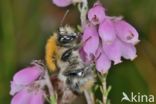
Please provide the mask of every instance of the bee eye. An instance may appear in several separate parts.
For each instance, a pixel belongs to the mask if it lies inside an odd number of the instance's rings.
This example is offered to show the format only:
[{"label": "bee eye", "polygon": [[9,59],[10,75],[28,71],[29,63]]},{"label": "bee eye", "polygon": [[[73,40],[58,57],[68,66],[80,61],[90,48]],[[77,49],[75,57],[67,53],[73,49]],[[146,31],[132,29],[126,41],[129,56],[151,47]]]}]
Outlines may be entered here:
[{"label": "bee eye", "polygon": [[64,72],[65,77],[66,76],[75,77],[82,77],[84,75],[84,71],[83,73],[82,69],[75,69],[77,70],[72,70]]},{"label": "bee eye", "polygon": [[77,74],[78,76],[82,76],[83,74],[82,70],[81,72],[78,72]]},{"label": "bee eye", "polygon": [[58,40],[60,43],[64,44],[72,42],[76,37],[75,35],[59,35]]},{"label": "bee eye", "polygon": [[72,54],[72,49],[68,49],[70,50],[65,51],[62,56],[61,59],[61,60],[66,61],[67,61]]}]

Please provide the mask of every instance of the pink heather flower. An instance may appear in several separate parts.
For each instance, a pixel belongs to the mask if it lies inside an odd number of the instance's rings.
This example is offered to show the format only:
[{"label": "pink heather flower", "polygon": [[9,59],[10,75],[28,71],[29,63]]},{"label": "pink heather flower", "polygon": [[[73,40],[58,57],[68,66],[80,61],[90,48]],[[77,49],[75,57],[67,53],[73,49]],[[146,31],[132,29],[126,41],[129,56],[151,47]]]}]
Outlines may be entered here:
[{"label": "pink heather flower", "polygon": [[101,3],[97,2],[96,2],[92,8],[88,11],[88,17],[89,21],[95,25],[100,24],[105,18],[105,9],[102,5]]},{"label": "pink heather flower", "polygon": [[109,44],[113,42],[115,40],[116,36],[114,28],[114,24],[113,24],[112,20],[108,19],[105,19],[99,26],[98,32],[99,32],[100,37],[102,40],[103,44]]},{"label": "pink heather flower", "polygon": [[111,66],[111,61],[105,54],[102,49],[102,47],[99,47],[96,54],[96,61],[95,59],[96,68],[98,71],[104,74],[105,73],[107,73]]},{"label": "pink heather flower", "polygon": [[95,55],[97,48],[98,50],[99,42],[99,38],[97,30],[97,27],[91,24],[87,24],[84,31],[82,39],[83,45],[83,49],[87,56],[86,56],[88,60],[93,59],[88,57],[93,57],[91,56]]},{"label": "pink heather flower", "polygon": [[130,43],[134,45],[138,43],[139,42],[138,35],[139,37],[138,33],[135,28],[125,21],[123,20],[117,20],[116,22],[115,20],[115,24],[114,22],[116,31],[118,37],[123,41],[127,43]]},{"label": "pink heather flower", "polygon": [[71,5],[73,0],[52,0],[54,4],[58,6],[59,7],[65,7]]},{"label": "pink heather flower", "polygon": [[133,44],[125,43],[121,41],[120,40],[121,44],[121,47],[122,57],[126,59],[134,60],[137,56],[136,53],[136,49],[134,45]]},{"label": "pink heather flower", "polygon": [[136,50],[135,46],[129,43],[122,42],[121,40],[117,39],[111,44],[107,44],[109,45],[105,44],[103,46],[103,50],[106,55],[107,55],[110,60],[114,61],[114,65],[118,64],[122,62],[121,57],[125,58],[126,59],[134,60],[137,56],[136,54]]},{"label": "pink heather flower", "polygon": [[36,90],[28,89],[30,88],[26,88],[22,90],[13,97],[11,101],[11,104],[44,104],[44,93],[46,93],[42,90],[37,88],[33,88]]},{"label": "pink heather flower", "polygon": [[122,62],[121,59],[121,54],[122,56],[121,49],[121,44],[118,39],[117,39],[112,42],[114,43],[108,44],[103,44],[103,50],[106,55],[107,55],[110,60],[114,61],[114,64],[118,64]]},{"label": "pink heather flower", "polygon": [[36,80],[43,74],[43,70],[41,66],[36,64],[33,65],[29,67],[27,67],[21,70],[14,75],[13,80],[12,82],[11,80],[11,89],[10,94],[13,95],[22,89],[26,86],[32,83]]},{"label": "pink heather flower", "polygon": [[[138,36],[138,34],[136,30],[135,31],[133,30],[134,28],[127,23],[122,20],[117,19],[113,18],[105,18],[105,20],[98,26],[92,25],[88,25],[84,30],[83,37],[82,35],[83,46],[80,51],[80,54],[84,61],[87,62],[94,62],[96,66],[96,68],[99,72],[104,73],[108,72],[111,66],[111,61],[113,61],[114,65],[121,63],[122,61],[121,59],[122,57],[126,59],[133,60],[137,57],[136,52],[135,44],[139,41]],[[131,40],[125,40],[128,38],[124,38],[132,34],[127,30],[130,30],[134,34]],[[123,28],[123,32],[121,26],[126,26],[124,27]]]}]

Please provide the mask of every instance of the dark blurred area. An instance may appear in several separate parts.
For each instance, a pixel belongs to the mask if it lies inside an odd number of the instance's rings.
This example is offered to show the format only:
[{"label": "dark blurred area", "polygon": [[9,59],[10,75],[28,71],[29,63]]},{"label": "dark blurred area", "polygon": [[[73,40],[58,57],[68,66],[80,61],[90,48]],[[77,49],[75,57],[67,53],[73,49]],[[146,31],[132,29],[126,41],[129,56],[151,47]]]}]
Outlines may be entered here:
[{"label": "dark blurred area", "polygon": [[[59,8],[52,4],[51,0],[0,0],[0,104],[10,104],[10,97],[9,93],[10,87],[10,82],[12,78],[14,73],[28,65],[34,59],[44,59],[44,47],[46,41],[53,32],[57,30],[60,25],[60,21],[62,20],[63,16],[67,9],[70,9],[69,13],[64,22],[64,24],[69,24],[75,26],[80,23],[79,17],[79,13],[76,8],[77,7],[70,6],[66,8]],[[140,34],[140,38],[141,42],[137,46],[137,54],[138,56],[133,62],[125,60],[123,63],[112,67],[109,73],[107,83],[113,87],[110,93],[109,97],[111,100],[112,104],[121,104],[122,92],[130,93],[131,92],[145,94],[152,94],[156,96],[156,34],[156,0],[102,0],[104,5],[106,8],[109,15],[114,16],[112,15],[118,16],[122,15],[126,20],[136,27]],[[92,5],[93,0],[88,0]],[[126,101],[124,104],[128,104]]]}]

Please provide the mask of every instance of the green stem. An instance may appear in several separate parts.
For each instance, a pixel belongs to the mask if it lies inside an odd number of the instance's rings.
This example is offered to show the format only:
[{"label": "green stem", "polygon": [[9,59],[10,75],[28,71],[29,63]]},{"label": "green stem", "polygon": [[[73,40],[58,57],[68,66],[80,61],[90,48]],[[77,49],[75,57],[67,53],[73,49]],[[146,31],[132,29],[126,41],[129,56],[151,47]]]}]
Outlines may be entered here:
[{"label": "green stem", "polygon": [[46,68],[45,74],[45,78],[46,84],[48,88],[50,96],[50,104],[57,104],[57,100],[55,95],[57,95],[55,93],[52,85],[50,79],[47,69]]},{"label": "green stem", "polygon": [[102,104],[109,104],[108,96],[111,89],[111,87],[110,85],[107,89],[107,82],[106,81],[108,73],[107,73],[103,75],[99,73],[98,72],[98,77],[100,81],[101,85],[100,86],[100,90],[102,94],[102,102],[101,100]]},{"label": "green stem", "polygon": [[102,87],[103,89],[104,94],[103,95],[103,103],[106,104],[107,102],[107,94],[105,94],[105,91],[107,91],[106,78],[107,75],[103,77]]}]

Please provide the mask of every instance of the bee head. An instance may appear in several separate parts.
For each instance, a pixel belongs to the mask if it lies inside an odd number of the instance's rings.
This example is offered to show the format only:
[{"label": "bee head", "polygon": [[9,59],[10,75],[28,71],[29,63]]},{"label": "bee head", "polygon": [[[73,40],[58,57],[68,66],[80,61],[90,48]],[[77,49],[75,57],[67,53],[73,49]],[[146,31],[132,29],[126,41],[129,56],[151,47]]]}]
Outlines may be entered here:
[{"label": "bee head", "polygon": [[71,43],[77,42],[77,41],[79,37],[78,33],[75,32],[74,28],[71,27],[67,25],[63,27],[61,27],[59,28],[58,35],[58,40],[59,44],[64,45],[69,45],[69,47]]}]

